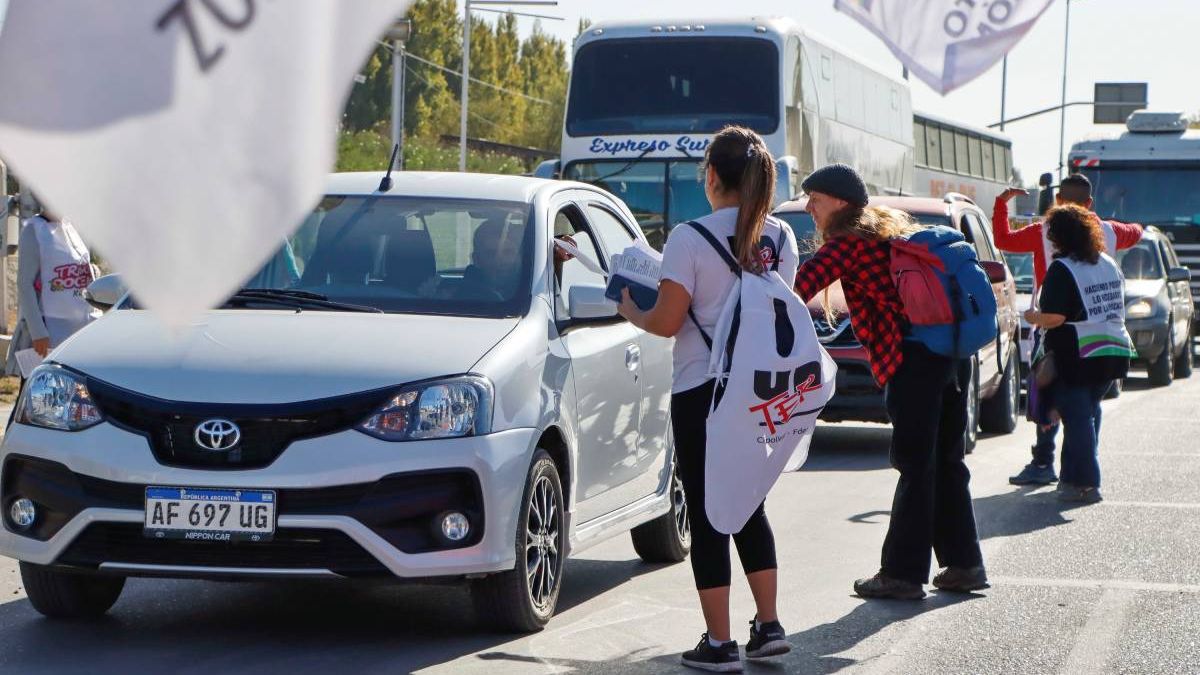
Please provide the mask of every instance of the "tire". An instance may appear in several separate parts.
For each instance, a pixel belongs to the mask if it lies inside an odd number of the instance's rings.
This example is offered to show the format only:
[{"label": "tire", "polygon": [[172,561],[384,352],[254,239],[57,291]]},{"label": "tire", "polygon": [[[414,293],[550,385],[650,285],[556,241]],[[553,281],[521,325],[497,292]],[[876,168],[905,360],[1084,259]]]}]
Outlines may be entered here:
[{"label": "tire", "polygon": [[1174,367],[1173,351],[1170,344],[1168,344],[1157,359],[1149,365],[1148,371],[1150,384],[1156,387],[1162,387],[1170,385],[1173,379],[1175,366]]},{"label": "tire", "polygon": [[1179,357],[1176,361],[1174,367],[1174,377],[1177,379],[1185,379],[1190,378],[1193,372],[1194,357],[1192,341],[1190,333],[1185,341]]},{"label": "tire", "polygon": [[671,510],[659,517],[631,530],[632,543],[637,554],[646,563],[677,563],[685,560],[690,550],[691,534],[686,494],[673,463],[670,488]]},{"label": "tire", "polygon": [[540,631],[554,614],[561,589],[566,537],[562,487],[556,465],[545,450],[538,448],[528,473],[514,539],[516,558],[515,569],[488,576],[473,582],[472,598],[480,617],[484,617],[498,629],[508,632],[527,633]]},{"label": "tire", "polygon": [[105,614],[115,603],[123,590],[126,578],[57,571],[44,566],[21,562],[19,566],[22,582],[30,602],[36,611],[49,618],[58,619],[82,619],[97,618]]},{"label": "tire", "polygon": [[964,433],[964,444],[965,452],[969,454],[973,452],[977,445],[978,439],[978,428],[980,408],[979,395],[979,374],[978,357],[974,355],[971,359],[971,374],[967,394],[968,409],[967,414],[967,424]]},{"label": "tire", "polygon": [[1000,385],[991,398],[980,402],[979,425],[981,430],[988,433],[1009,434],[1016,429],[1020,412],[1020,402],[1021,390],[1019,378],[1019,357],[1014,350],[1010,354]]}]

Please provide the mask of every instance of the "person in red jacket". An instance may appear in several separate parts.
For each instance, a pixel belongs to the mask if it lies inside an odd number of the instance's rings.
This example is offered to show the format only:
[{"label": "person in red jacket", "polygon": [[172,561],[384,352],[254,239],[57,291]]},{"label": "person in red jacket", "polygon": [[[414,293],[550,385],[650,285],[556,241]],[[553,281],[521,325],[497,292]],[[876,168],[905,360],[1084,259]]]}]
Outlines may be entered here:
[{"label": "person in red jacket", "polygon": [[[1010,229],[1007,202],[1017,195],[1026,194],[1022,188],[1010,188],[996,198],[992,221],[995,244],[1002,251],[1013,253],[1031,253],[1034,261],[1035,297],[1043,282],[1052,256],[1043,223],[1037,222],[1016,231]],[[1032,461],[1017,474],[1009,479],[1013,485],[1047,485],[1058,481],[1054,468],[1055,443],[1059,425],[1037,428],[1037,440],[1032,449]],[[1100,220],[1108,254],[1114,255],[1117,251],[1133,247],[1140,241],[1144,230],[1140,224]],[[1072,174],[1061,182],[1055,201],[1060,206],[1073,204],[1092,210],[1093,202],[1090,181],[1081,174]]]}]

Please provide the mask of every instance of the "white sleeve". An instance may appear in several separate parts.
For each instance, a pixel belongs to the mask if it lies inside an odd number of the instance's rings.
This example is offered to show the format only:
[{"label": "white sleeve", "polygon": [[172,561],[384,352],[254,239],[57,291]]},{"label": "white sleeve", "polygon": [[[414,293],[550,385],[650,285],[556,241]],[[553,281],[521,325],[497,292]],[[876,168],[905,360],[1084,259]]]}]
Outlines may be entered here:
[{"label": "white sleeve", "polygon": [[781,277],[790,284],[794,284],[795,279],[798,273],[799,263],[799,246],[797,238],[791,227],[787,224],[781,221],[781,224],[787,233],[787,242],[784,251],[780,253],[780,260],[779,273]]},{"label": "white sleeve", "polygon": [[664,248],[661,272],[661,280],[670,280],[681,285],[690,295],[694,296],[696,277],[696,260],[695,239],[698,235],[686,226],[678,226],[671,233]]}]

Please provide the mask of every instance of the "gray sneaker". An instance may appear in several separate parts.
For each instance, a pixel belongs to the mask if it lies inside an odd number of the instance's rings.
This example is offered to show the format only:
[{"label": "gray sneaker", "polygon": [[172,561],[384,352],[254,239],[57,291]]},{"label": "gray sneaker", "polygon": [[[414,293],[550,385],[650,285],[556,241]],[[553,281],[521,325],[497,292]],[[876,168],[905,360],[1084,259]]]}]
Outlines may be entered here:
[{"label": "gray sneaker", "polygon": [[1052,466],[1048,465],[1038,465],[1034,463],[1030,463],[1024,467],[1022,471],[1018,474],[1009,478],[1010,484],[1017,485],[1048,485],[1057,482],[1058,478]]},{"label": "gray sneaker", "polygon": [[1069,482],[1063,481],[1059,481],[1056,490],[1059,494],[1063,493],[1068,492],[1078,489],[1075,485]]},{"label": "gray sneaker", "polygon": [[1059,501],[1068,502],[1092,504],[1102,501],[1103,497],[1099,489],[1095,487],[1071,486],[1070,488],[1059,492],[1058,497]]}]

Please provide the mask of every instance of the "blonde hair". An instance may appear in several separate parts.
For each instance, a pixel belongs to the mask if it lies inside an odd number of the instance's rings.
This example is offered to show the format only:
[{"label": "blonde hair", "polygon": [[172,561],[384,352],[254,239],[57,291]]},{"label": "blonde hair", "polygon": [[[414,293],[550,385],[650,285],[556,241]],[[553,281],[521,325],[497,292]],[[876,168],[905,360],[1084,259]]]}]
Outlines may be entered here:
[{"label": "blonde hair", "polygon": [[[850,236],[872,241],[884,241],[909,235],[922,229],[908,213],[886,206],[870,206],[862,208],[851,206],[830,214],[833,220],[824,230],[817,229],[816,237],[818,242],[823,243],[837,238]],[[826,316],[826,321],[832,325],[838,318],[830,303],[828,287],[822,294],[822,307]]]}]

